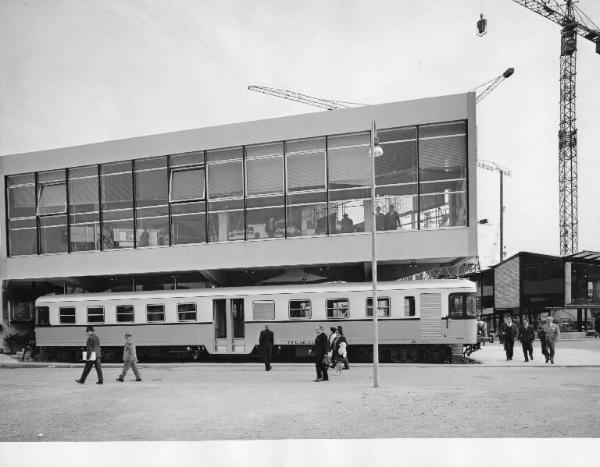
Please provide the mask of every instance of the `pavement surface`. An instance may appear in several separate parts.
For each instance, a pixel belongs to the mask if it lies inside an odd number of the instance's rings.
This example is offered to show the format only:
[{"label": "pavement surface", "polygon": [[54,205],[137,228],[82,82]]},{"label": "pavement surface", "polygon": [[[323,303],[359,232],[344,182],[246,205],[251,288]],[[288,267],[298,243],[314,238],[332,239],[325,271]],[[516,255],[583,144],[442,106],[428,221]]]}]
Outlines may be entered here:
[{"label": "pavement surface", "polygon": [[533,366],[516,360],[506,362],[500,345],[489,344],[477,354],[481,365],[436,365],[390,364],[380,366],[380,388],[373,388],[373,368],[367,364],[355,364],[340,376],[331,375],[328,382],[314,382],[314,364],[274,364],[273,372],[265,372],[262,364],[142,364],[143,382],[135,382],[131,373],[125,383],[115,382],[120,366],[104,365],[105,385],[97,385],[94,369],[84,386],[75,383],[81,372],[81,365],[68,366],[5,364],[0,369],[0,392],[2,396],[2,422],[0,426],[0,441],[157,441],[324,439],[499,437],[600,437],[600,375],[599,370],[600,340],[565,343],[557,352],[557,362],[578,355],[577,361],[552,365],[534,361]]}]

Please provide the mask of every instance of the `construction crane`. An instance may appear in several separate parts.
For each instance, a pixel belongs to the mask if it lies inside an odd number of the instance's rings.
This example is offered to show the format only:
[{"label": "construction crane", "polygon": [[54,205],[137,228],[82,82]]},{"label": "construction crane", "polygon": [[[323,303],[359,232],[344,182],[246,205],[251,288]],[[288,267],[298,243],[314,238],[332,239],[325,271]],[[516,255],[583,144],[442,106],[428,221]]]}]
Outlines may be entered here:
[{"label": "construction crane", "polygon": [[355,106],[362,106],[366,104],[363,104],[333,100],[327,100],[287,90],[253,85],[251,85],[247,88],[252,91],[258,92],[293,101],[298,102],[328,110],[338,110]]},{"label": "construction crane", "polygon": [[513,0],[513,1],[561,26],[560,81],[560,117],[558,137],[559,155],[559,215],[560,255],[576,254],[578,247],[577,149],[576,108],[576,62],[577,40],[578,35],[596,44],[596,53],[600,54],[600,28],[592,22],[590,18],[577,7],[574,0],[566,0],[566,3],[559,4],[556,0]]},{"label": "construction crane", "polygon": [[[288,90],[254,85],[249,85],[248,90],[265,94],[293,101],[298,102],[328,110],[337,110],[359,106],[364,106],[364,104],[336,100],[319,98]],[[477,103],[481,101],[506,79],[514,73],[513,67],[507,69],[500,75],[487,82],[480,85],[474,88],[470,90],[477,93],[476,100]]]},{"label": "construction crane", "polygon": [[500,75],[487,82],[480,85],[470,90],[477,93],[476,98],[476,103],[478,103],[482,100],[488,95],[506,79],[514,74],[514,68],[511,67],[507,69]]}]

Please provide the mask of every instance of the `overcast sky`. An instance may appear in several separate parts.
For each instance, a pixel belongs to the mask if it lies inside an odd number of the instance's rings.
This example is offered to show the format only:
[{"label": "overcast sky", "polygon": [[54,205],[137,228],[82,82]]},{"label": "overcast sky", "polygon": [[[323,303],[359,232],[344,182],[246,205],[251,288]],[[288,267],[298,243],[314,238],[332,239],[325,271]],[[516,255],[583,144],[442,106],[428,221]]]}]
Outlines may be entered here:
[{"label": "overcast sky", "polygon": [[[478,158],[494,161],[511,169],[514,176],[505,180],[505,243],[508,256],[520,251],[559,254],[558,153],[560,27],[509,0],[383,0],[379,1],[327,0],[103,0],[1,1],[0,9],[0,154],[4,155],[237,122],[319,111],[307,106],[248,91],[248,84],[284,88],[319,97],[374,104],[464,92],[497,76],[511,65],[516,73],[477,106]],[[577,112],[579,180],[579,249],[600,251],[600,185],[597,181],[600,165],[599,108],[600,58],[592,43],[580,37],[577,61]],[[498,174],[478,169],[478,219],[487,218],[490,223],[480,227],[479,253],[484,266],[499,259],[499,199]],[[600,0],[580,0],[579,7],[600,25]],[[474,29],[482,7],[488,22],[488,34],[478,38]]]}]

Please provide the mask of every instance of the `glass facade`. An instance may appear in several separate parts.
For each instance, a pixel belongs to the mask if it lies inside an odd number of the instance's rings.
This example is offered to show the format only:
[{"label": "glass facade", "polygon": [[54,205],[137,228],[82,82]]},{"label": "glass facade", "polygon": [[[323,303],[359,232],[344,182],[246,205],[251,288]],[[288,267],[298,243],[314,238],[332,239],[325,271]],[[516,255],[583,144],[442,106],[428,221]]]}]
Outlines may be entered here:
[{"label": "glass facade", "polygon": [[[213,242],[240,241],[359,233],[371,230],[369,131],[203,151],[26,174],[6,176],[8,251],[10,256],[152,247]],[[466,226],[468,209],[466,120],[439,124],[378,130],[378,134],[384,153],[375,160],[376,190],[376,230],[414,230]]]}]

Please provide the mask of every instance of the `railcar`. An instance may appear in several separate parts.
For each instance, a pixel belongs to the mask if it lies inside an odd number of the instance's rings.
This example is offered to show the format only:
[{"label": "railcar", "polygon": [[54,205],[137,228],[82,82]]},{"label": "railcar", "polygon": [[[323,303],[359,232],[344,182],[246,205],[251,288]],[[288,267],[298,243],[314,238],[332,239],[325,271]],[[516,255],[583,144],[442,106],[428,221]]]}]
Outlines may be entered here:
[{"label": "railcar", "polygon": [[[252,356],[257,354],[259,333],[268,323],[275,336],[275,358],[296,360],[309,357],[317,326],[322,325],[327,333],[332,326],[341,326],[348,341],[349,361],[372,361],[373,327],[372,285],[367,283],[335,283],[133,292],[48,295],[36,299],[36,343],[44,359],[74,361],[86,340],[85,327],[93,324],[101,341],[104,360],[118,361],[123,343],[123,335],[127,330],[133,334],[140,359],[200,359],[210,356]],[[391,281],[378,283],[377,305],[380,361],[410,361],[443,362],[477,344],[476,285],[468,280]]]}]

